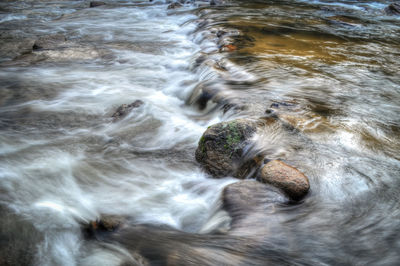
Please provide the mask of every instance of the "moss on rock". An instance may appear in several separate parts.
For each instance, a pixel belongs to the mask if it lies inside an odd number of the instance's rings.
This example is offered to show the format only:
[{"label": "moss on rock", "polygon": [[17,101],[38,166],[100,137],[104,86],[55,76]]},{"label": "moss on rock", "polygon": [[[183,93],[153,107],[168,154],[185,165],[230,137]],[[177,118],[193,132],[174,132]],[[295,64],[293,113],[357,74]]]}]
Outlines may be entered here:
[{"label": "moss on rock", "polygon": [[239,170],[243,164],[242,157],[244,148],[250,141],[251,136],[256,132],[257,123],[252,120],[248,119],[239,119],[231,121],[218,123],[209,127],[200,139],[196,153],[196,160],[203,165],[207,172],[216,177],[222,177],[231,175],[242,178],[245,176],[238,176],[238,173],[246,173],[246,171]]}]

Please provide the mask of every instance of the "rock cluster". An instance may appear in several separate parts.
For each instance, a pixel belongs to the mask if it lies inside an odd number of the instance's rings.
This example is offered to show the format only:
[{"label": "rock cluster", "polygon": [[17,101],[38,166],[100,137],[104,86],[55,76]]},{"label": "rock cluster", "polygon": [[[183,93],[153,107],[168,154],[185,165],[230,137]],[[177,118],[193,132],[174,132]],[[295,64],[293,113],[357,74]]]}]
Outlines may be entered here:
[{"label": "rock cluster", "polygon": [[266,159],[263,163],[263,154],[254,155],[249,158],[245,155],[247,147],[251,144],[251,137],[260,129],[278,117],[275,114],[270,117],[256,120],[248,119],[238,119],[226,122],[219,123],[211,126],[205,131],[200,140],[196,152],[196,159],[211,176],[218,178],[230,176],[242,179],[247,178],[256,177],[258,181],[272,186],[282,191],[292,200],[301,200],[308,192],[310,187],[308,178],[301,172],[297,169],[287,164],[280,160],[270,160]]}]

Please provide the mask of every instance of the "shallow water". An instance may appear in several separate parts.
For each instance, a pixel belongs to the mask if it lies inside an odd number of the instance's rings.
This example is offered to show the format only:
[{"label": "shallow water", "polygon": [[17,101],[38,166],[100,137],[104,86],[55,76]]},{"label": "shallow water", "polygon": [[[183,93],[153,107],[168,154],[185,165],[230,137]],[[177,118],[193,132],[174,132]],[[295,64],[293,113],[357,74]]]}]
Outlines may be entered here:
[{"label": "shallow water", "polygon": [[[2,239],[15,248],[12,252],[2,247],[1,254],[9,254],[8,262],[13,265],[29,262],[39,265],[119,265],[124,259],[124,248],[84,240],[80,230],[82,224],[98,218],[100,214],[129,216],[129,223],[176,229],[175,237],[138,227],[136,237],[144,237],[148,249],[164,250],[156,245],[170,246],[188,244],[210,248],[233,266],[240,253],[229,252],[240,240],[222,241],[215,231],[223,232],[229,229],[229,216],[221,210],[220,193],[225,186],[236,181],[232,178],[211,179],[193,159],[198,140],[209,125],[239,117],[260,117],[274,102],[273,108],[294,131],[272,125],[257,135],[248,154],[262,152],[268,159],[282,159],[304,172],[310,179],[311,193],[297,205],[284,203],[277,205],[263,226],[269,233],[262,241],[258,256],[247,255],[244,265],[276,263],[292,265],[395,265],[400,259],[399,251],[400,208],[399,193],[400,71],[400,17],[384,15],[383,9],[390,1],[227,1],[223,6],[210,6],[206,3],[189,3],[178,9],[169,9],[164,1],[115,1],[99,8],[87,8],[88,4],[80,1],[8,1],[0,3],[1,62],[0,69],[0,198],[5,219],[1,223]],[[139,99],[145,103],[120,120],[114,122],[111,116],[120,105],[133,102]],[[62,34],[66,39],[32,51],[32,46],[40,36]],[[209,90],[213,96],[208,102],[200,95]],[[24,258],[17,252],[31,249]],[[202,239],[210,235],[209,244],[204,244]],[[166,265],[165,260],[152,263]],[[215,265],[211,260],[201,263]]]}]

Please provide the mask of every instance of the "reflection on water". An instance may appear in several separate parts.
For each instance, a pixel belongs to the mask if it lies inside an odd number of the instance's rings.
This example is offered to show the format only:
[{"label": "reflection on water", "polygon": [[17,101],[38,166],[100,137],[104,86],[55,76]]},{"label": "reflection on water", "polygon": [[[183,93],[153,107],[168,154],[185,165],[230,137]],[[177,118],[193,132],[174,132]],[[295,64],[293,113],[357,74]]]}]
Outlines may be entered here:
[{"label": "reflection on water", "polygon": [[[260,265],[267,264],[310,265],[328,264],[395,265],[399,260],[400,207],[399,203],[400,147],[399,135],[400,69],[400,18],[383,13],[389,1],[226,1],[225,5],[211,6],[204,1],[189,3],[178,9],[168,9],[165,1],[115,1],[99,8],[87,8],[87,3],[79,1],[8,1],[0,4],[0,41],[2,45],[0,72],[0,198],[5,219],[0,224],[1,244],[0,257],[10,264],[34,262],[39,265],[116,265],[139,252],[156,265],[199,265],[203,264]],[[311,192],[299,205],[289,205],[271,196],[275,202],[264,209],[268,215],[251,214],[257,223],[249,223],[247,233],[227,232],[230,219],[221,208],[220,193],[234,178],[213,179],[206,175],[195,162],[194,153],[200,136],[209,125],[234,118],[267,116],[267,111],[279,115],[280,122],[269,126],[255,138],[253,149],[271,159],[283,159],[303,171],[310,178]],[[80,229],[82,224],[98,218],[100,214],[127,216],[131,226],[112,238],[122,245],[105,245],[92,241],[84,241]],[[113,122],[112,115],[121,104],[129,104],[139,99],[145,103],[119,120]],[[25,249],[30,251],[17,262],[19,251]],[[14,253],[5,247],[7,243],[14,243]]]}]

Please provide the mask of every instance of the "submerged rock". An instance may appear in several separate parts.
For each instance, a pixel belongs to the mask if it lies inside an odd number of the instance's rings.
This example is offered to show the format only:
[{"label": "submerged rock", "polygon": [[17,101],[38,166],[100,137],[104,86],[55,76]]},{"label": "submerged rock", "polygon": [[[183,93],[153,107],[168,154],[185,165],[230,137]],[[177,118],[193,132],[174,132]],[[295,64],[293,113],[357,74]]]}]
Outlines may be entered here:
[{"label": "submerged rock", "polygon": [[308,192],[310,187],[308,178],[301,172],[297,169],[279,160],[272,160],[267,163],[261,170],[259,176],[260,181],[271,185],[281,190],[287,194],[290,198],[294,200],[298,200],[304,197]]},{"label": "submerged rock", "polygon": [[[114,215],[101,215],[101,217],[95,221],[92,221],[87,224],[83,224],[82,230],[85,238],[89,239],[104,240],[111,236],[110,235],[118,233],[128,221],[127,217],[120,216]],[[127,257],[126,254],[117,253],[122,261],[121,265],[129,265],[148,266],[149,264],[147,260],[136,251],[131,251]]]},{"label": "submerged rock", "polygon": [[0,58],[3,60],[7,58],[12,59],[22,55],[30,54],[32,52],[32,48],[35,42],[35,40],[31,38],[19,38],[16,36],[8,35],[4,34],[0,34],[0,47],[1,45],[0,54]]},{"label": "submerged rock", "polygon": [[384,9],[385,13],[388,15],[400,15],[400,3],[393,3],[391,4]]},{"label": "submerged rock", "polygon": [[211,0],[210,3],[211,6],[220,5],[224,4],[224,1],[222,0]]},{"label": "submerged rock", "polygon": [[106,5],[106,3],[101,1],[91,1],[89,5],[90,8],[96,7],[104,5]]},{"label": "submerged rock", "polygon": [[140,100],[136,100],[136,101],[130,104],[124,104],[120,106],[112,116],[114,119],[114,121],[121,119],[124,117],[131,111],[135,108],[137,108],[144,104],[144,102]]},{"label": "submerged rock", "polygon": [[33,46],[33,50],[46,49],[53,49],[60,46],[61,45],[66,42],[66,38],[64,35],[60,34],[54,34],[56,35],[51,35],[43,36],[37,39],[34,44]]},{"label": "submerged rock", "polygon": [[280,204],[287,202],[287,198],[273,188],[254,180],[246,180],[231,184],[225,187],[222,193],[222,201],[224,210],[226,210],[232,219],[230,233],[237,235],[264,235],[268,233],[265,224],[270,217],[270,213],[275,208],[275,204],[279,203]]},{"label": "submerged rock", "polygon": [[182,4],[178,2],[173,2],[175,3],[171,3],[167,8],[168,9],[173,9],[177,8],[182,7]]},{"label": "submerged rock", "polygon": [[[246,180],[244,181],[240,181],[229,185],[225,187],[222,193],[223,208],[232,216],[242,216],[241,213],[246,212],[250,213],[259,207],[264,208],[267,202],[283,202],[285,197],[278,195],[277,191],[273,191],[266,185],[254,180]],[[273,197],[269,196],[273,194]]]},{"label": "submerged rock", "polygon": [[243,156],[245,146],[250,143],[250,139],[257,129],[257,124],[254,120],[246,119],[238,119],[231,121],[218,123],[209,127],[204,133],[199,142],[196,152],[196,159],[205,169],[208,172],[215,177],[223,177],[231,175],[240,178],[244,178],[248,174],[252,164],[248,162],[243,162],[242,156]]}]

